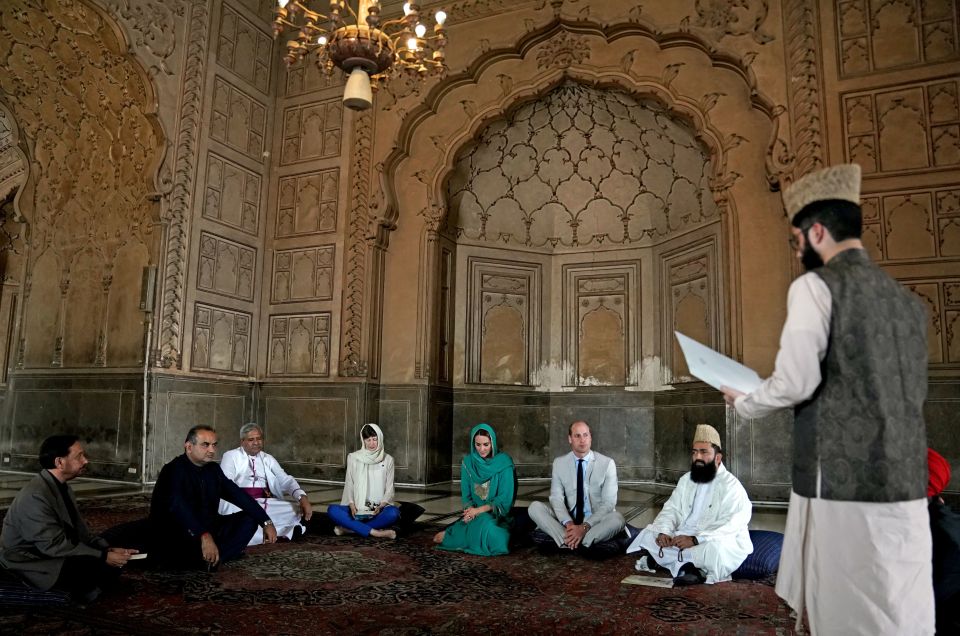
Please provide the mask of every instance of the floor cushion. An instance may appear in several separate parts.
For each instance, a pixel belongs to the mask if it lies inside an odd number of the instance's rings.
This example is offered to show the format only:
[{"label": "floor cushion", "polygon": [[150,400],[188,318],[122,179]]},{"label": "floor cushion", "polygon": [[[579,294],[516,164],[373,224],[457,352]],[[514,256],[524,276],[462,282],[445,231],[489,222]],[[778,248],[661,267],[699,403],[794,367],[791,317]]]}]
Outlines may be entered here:
[{"label": "floor cushion", "polygon": [[776,573],[778,569],[784,536],[782,533],[763,530],[750,530],[749,532],[754,550],[731,576],[736,579],[760,580],[768,577]]}]

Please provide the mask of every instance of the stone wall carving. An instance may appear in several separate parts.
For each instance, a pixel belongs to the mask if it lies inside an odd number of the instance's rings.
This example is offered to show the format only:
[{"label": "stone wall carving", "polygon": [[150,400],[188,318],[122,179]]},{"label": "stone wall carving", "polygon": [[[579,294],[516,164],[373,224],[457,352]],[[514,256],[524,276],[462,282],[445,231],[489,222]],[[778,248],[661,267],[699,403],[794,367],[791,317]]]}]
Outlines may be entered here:
[{"label": "stone wall carving", "polygon": [[767,44],[775,37],[762,28],[769,12],[769,5],[767,0],[748,0],[737,2],[730,2],[726,0],[696,0],[695,8],[697,16],[693,23],[712,32],[715,38],[719,40],[726,36],[739,36],[750,35],[757,44]]},{"label": "stone wall carving", "polygon": [[539,265],[514,261],[509,263],[471,257],[467,263],[468,275],[467,306],[467,382],[478,383],[528,385],[540,358],[540,305],[542,273]]},{"label": "stone wall carving", "polygon": [[253,300],[255,288],[254,275],[256,264],[256,249],[207,232],[202,232],[200,237],[198,267],[196,284],[198,289],[247,301]]},{"label": "stone wall carving", "polygon": [[915,293],[928,306],[930,321],[928,328],[929,358],[932,368],[958,370],[960,363],[960,278],[949,276],[938,280],[919,278],[905,281],[906,287]]},{"label": "stone wall carving", "polygon": [[787,59],[787,68],[792,69],[791,74],[792,81],[787,83],[790,105],[793,171],[785,177],[796,178],[823,166],[826,149],[823,93],[822,89],[823,73],[819,47],[821,40],[818,27],[819,16],[817,0],[784,0],[782,9]]},{"label": "stone wall carving", "polygon": [[465,148],[455,166],[447,187],[450,212],[447,223],[461,240],[520,246],[547,251],[568,248],[609,248],[662,238],[717,218],[719,208],[710,193],[711,154],[696,138],[694,132],[658,103],[611,90],[600,90],[572,82],[563,84],[535,102],[526,103],[504,119],[492,123]]},{"label": "stone wall carving", "polygon": [[263,162],[264,141],[266,122],[266,106],[221,77],[216,77],[213,89],[213,107],[211,112],[210,137],[215,140],[239,151],[257,162]]},{"label": "stone wall carving", "polygon": [[[105,14],[82,0],[63,0],[42,5],[15,0],[0,9],[0,87],[33,152],[30,189],[19,196],[20,211],[31,226],[22,324],[27,325],[18,347],[25,352],[18,362],[30,367],[67,366],[134,366],[140,357],[141,334],[118,326],[141,323],[141,317],[131,304],[110,304],[109,298],[127,294],[139,297],[139,279],[117,278],[112,272],[123,249],[135,249],[137,265],[146,265],[159,210],[148,197],[154,188],[153,178],[164,142],[153,108],[155,98],[146,73],[124,49],[116,27]],[[115,346],[107,348],[108,332]],[[108,360],[108,349],[119,357]],[[31,289],[42,292],[31,299]]]},{"label": "stone wall carving", "polygon": [[640,263],[635,261],[627,263],[580,263],[563,265],[563,359],[569,362],[567,384],[577,386],[601,385],[622,386],[632,383],[630,377],[634,364],[639,358],[638,346],[640,307],[639,281]]},{"label": "stone wall carving", "polygon": [[310,234],[334,232],[337,228],[340,168],[330,169],[280,178],[276,220],[275,237],[280,238]]},{"label": "stone wall carving", "polygon": [[845,154],[848,160],[859,163],[866,174],[889,174],[958,166],[960,162],[960,102],[958,98],[960,81],[950,80],[901,85],[893,89],[871,90],[843,94],[843,114],[845,125]]},{"label": "stone wall carving", "polygon": [[955,260],[960,254],[960,188],[934,188],[930,189],[913,189],[876,194],[864,193],[862,206],[864,218],[863,240],[872,257],[880,263],[915,262]]},{"label": "stone wall carving", "polygon": [[284,95],[290,97],[336,87],[341,87],[345,81],[345,75],[339,71],[328,73],[318,67],[313,56],[307,56],[302,60],[287,67],[285,72]]},{"label": "stone wall carving", "polygon": [[202,213],[204,218],[255,236],[259,231],[262,180],[261,176],[211,151],[207,159],[206,182]]},{"label": "stone wall carving", "polygon": [[262,93],[267,94],[270,87],[270,73],[273,62],[273,42],[271,37],[224,3],[222,6],[217,53],[217,60],[220,65],[232,71]]},{"label": "stone wall carving", "polygon": [[127,27],[138,55],[144,57],[152,74],[170,76],[175,73],[173,56],[177,42],[175,25],[176,19],[184,16],[184,10],[191,0],[175,0],[171,1],[155,0],[97,0],[107,7],[120,23]]},{"label": "stone wall carving", "polygon": [[277,250],[274,255],[271,302],[275,303],[296,302],[319,300],[331,300],[333,293],[333,285],[335,248],[331,245],[316,248]]},{"label": "stone wall carving", "polygon": [[341,144],[342,113],[341,96],[332,99],[319,102],[286,108],[283,114],[283,141],[281,155],[281,164],[285,165],[302,161],[335,157],[340,154]]},{"label": "stone wall carving", "polygon": [[251,12],[255,14],[264,24],[271,24],[274,17],[275,11],[277,4],[276,0],[234,0],[239,4],[245,7]]},{"label": "stone wall carving", "polygon": [[720,339],[720,310],[718,252],[717,237],[713,236],[664,252],[660,257],[661,318],[661,354],[664,360],[665,383],[676,383],[691,380],[686,362],[673,333],[678,331],[712,348],[722,350]]},{"label": "stone wall carving", "polygon": [[956,0],[857,0],[837,3],[835,27],[839,45],[839,71],[842,76],[849,77],[874,72],[960,58],[960,44],[958,40],[958,8]]},{"label": "stone wall carving", "polygon": [[189,7],[186,55],[182,79],[180,109],[178,115],[178,131],[176,139],[173,182],[169,194],[169,203],[163,218],[167,224],[167,238],[164,250],[158,345],[155,353],[156,363],[165,367],[180,367],[183,335],[184,289],[189,238],[189,217],[193,201],[193,187],[198,156],[202,105],[209,30],[209,14],[206,1],[196,0]]},{"label": "stone wall carving", "polygon": [[329,312],[312,314],[271,316],[268,362],[268,376],[308,376],[329,377],[331,317]]},{"label": "stone wall carving", "polygon": [[[7,109],[0,102],[0,201],[4,201],[11,197],[27,179],[28,161],[25,153],[20,147],[20,135],[14,119]],[[4,249],[5,243],[0,240],[0,252]]]},{"label": "stone wall carving", "polygon": [[192,346],[190,365],[192,371],[229,374],[248,375],[252,316],[248,313],[196,302],[194,314]]},{"label": "stone wall carving", "polygon": [[370,183],[372,175],[371,155],[374,130],[374,120],[370,111],[365,111],[354,117],[350,162],[350,195],[347,220],[345,254],[346,263],[341,312],[341,336],[339,372],[341,376],[354,377],[366,375],[369,369],[367,355],[363,350],[364,300],[367,284],[367,239],[370,228]]}]

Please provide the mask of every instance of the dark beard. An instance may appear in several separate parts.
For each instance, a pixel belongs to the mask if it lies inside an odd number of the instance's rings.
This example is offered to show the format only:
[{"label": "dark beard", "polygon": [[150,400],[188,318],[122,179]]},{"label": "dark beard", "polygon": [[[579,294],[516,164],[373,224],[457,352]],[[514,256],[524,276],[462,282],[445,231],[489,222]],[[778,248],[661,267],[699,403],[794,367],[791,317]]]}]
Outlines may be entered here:
[{"label": "dark beard", "polygon": [[809,239],[804,240],[804,248],[801,257],[801,262],[806,271],[811,271],[821,267],[825,264],[820,256],[809,243]]},{"label": "dark beard", "polygon": [[690,472],[691,480],[696,483],[707,483],[711,481],[716,477],[717,469],[716,463],[712,462],[706,463],[699,460],[692,462]]}]

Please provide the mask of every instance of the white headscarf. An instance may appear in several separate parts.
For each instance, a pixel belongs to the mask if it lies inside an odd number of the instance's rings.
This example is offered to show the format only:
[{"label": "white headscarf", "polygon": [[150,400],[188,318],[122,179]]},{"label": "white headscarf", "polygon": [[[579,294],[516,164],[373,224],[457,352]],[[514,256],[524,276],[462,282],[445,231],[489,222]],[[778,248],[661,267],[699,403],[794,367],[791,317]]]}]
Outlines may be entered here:
[{"label": "white headscarf", "polygon": [[376,433],[378,441],[377,449],[372,451],[366,448],[362,433],[364,427],[361,427],[360,437],[361,441],[361,449],[352,453],[359,461],[358,471],[354,478],[354,501],[358,510],[365,510],[368,490],[368,480],[369,468],[373,465],[383,462],[386,454],[383,434],[379,426],[373,423],[369,423],[365,426],[370,426]]}]

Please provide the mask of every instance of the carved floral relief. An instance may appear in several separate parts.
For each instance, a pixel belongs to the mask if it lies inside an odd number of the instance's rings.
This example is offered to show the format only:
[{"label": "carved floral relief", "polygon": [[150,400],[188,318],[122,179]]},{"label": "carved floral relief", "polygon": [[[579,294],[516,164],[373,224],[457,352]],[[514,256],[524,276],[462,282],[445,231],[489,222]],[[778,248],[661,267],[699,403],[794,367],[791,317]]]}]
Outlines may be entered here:
[{"label": "carved floral relief", "polygon": [[448,184],[451,229],[462,240],[537,248],[543,250],[629,244],[664,236],[715,219],[718,213],[709,182],[711,172],[710,153],[695,137],[693,131],[654,101],[639,99],[617,91],[601,90],[570,82],[563,84],[539,100],[524,105],[505,118],[491,124],[461,153]]},{"label": "carved floral relief", "polygon": [[[163,142],[156,117],[152,114],[153,96],[145,71],[126,53],[104,14],[82,0],[57,0],[41,4],[24,0],[10,0],[0,10],[0,89],[33,150],[30,189],[20,197],[21,210],[30,226],[28,276],[33,290],[47,290],[63,300],[81,299],[85,302],[44,302],[42,296],[24,298],[24,354],[18,362],[25,366],[76,365],[136,365],[141,337],[113,325],[139,322],[142,318],[131,305],[111,304],[108,299],[122,293],[139,296],[139,276],[135,287],[119,289],[114,284],[135,285],[131,279],[119,279],[111,273],[119,251],[125,246],[144,246],[135,262],[146,266],[157,209],[147,195],[153,190],[153,178]],[[106,358],[109,335],[133,340],[110,348],[120,357]],[[38,263],[48,253],[44,268]],[[88,250],[96,245],[96,256]]]}]

